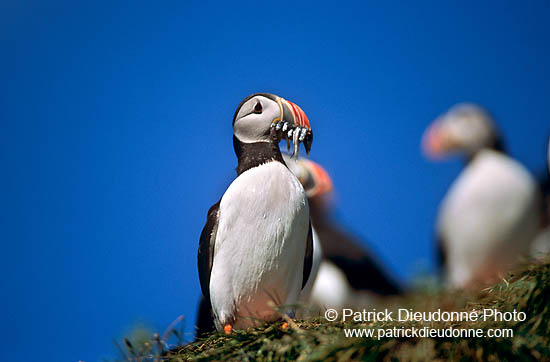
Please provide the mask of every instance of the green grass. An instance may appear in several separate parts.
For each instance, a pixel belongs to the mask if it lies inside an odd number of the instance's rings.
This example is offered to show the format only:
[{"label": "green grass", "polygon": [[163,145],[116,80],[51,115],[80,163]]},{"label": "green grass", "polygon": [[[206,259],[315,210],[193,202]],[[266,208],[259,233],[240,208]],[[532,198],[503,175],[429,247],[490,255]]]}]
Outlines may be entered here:
[{"label": "green grass", "polygon": [[[282,330],[280,322],[258,328],[234,332],[230,337],[215,332],[205,340],[186,345],[161,354],[162,346],[154,340],[148,341],[151,348],[138,355],[125,352],[127,360],[153,361],[226,360],[260,361],[287,360],[318,361],[346,361],[350,360],[379,361],[423,361],[442,360],[465,361],[473,360],[484,361],[550,361],[550,263],[546,262],[525,266],[492,287],[476,293],[438,291],[432,288],[390,301],[390,309],[412,308],[416,311],[433,311],[438,310],[468,311],[494,308],[503,312],[515,310],[525,312],[527,317],[525,321],[497,322],[493,321],[459,322],[387,322],[355,323],[329,322],[320,317],[292,323],[289,329]],[[514,334],[512,338],[381,338],[346,338],[343,330],[347,328],[397,328],[414,326],[419,327],[429,326],[433,328],[480,328],[484,330],[495,328],[511,328]]]}]

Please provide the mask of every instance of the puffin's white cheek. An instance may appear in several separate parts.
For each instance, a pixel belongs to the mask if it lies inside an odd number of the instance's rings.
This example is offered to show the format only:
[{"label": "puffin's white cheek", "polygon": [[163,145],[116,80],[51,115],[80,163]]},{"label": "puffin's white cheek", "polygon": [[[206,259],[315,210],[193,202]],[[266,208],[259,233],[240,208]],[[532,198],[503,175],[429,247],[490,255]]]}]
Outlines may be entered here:
[{"label": "puffin's white cheek", "polygon": [[242,142],[246,143],[263,142],[269,142],[269,137],[270,123],[263,118],[251,116],[249,116],[239,120],[235,123],[234,129],[234,133],[237,138]]}]

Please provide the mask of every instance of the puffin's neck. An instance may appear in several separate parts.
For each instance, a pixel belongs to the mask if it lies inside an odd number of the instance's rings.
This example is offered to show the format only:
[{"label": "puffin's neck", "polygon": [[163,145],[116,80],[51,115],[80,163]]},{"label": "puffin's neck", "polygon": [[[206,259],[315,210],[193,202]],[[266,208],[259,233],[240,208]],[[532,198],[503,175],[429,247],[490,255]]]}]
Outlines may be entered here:
[{"label": "puffin's neck", "polygon": [[507,153],[505,145],[501,137],[497,135],[497,137],[493,143],[489,146],[483,148],[473,153],[469,154],[466,155],[465,160],[465,165],[468,165],[476,156],[481,150],[490,150],[494,151],[507,155]]},{"label": "puffin's neck", "polygon": [[238,175],[252,168],[271,161],[276,161],[280,162],[286,166],[277,143],[271,142],[244,143],[240,141],[234,136],[233,137],[234,149],[238,159],[238,165],[236,169]]},{"label": "puffin's neck", "polygon": [[507,154],[506,148],[503,139],[499,136],[497,136],[497,137],[491,148],[492,150],[500,152],[504,154]]}]

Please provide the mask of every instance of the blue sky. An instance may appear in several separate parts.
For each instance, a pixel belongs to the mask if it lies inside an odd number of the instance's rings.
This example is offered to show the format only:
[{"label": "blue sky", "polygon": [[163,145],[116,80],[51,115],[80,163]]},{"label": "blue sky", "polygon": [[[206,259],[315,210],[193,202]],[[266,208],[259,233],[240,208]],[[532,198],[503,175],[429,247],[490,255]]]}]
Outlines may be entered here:
[{"label": "blue sky", "polygon": [[76,361],[95,361],[104,356],[114,356],[113,342],[140,320],[161,331],[180,314],[187,316],[186,329],[190,338],[199,289],[196,267],[196,248],[207,210],[218,199],[234,176],[236,161],[232,147],[231,117],[240,100],[252,92],[272,92],[299,104],[307,113],[315,133],[311,156],[331,173],[337,192],[335,218],[366,239],[396,276],[405,282],[421,270],[432,268],[432,233],[437,204],[462,166],[457,160],[435,165],[423,159],[419,145],[422,132],[431,120],[456,102],[475,101],[487,107],[496,117],[512,154],[534,172],[544,169],[545,140],[550,133],[550,59],[549,2],[423,2],[345,3],[243,2],[234,5],[211,2],[173,2],[150,4],[98,2],[22,2],[1,4],[0,39],[3,50],[0,74],[4,94],[0,98],[1,226],[3,251],[0,255],[2,360]]}]

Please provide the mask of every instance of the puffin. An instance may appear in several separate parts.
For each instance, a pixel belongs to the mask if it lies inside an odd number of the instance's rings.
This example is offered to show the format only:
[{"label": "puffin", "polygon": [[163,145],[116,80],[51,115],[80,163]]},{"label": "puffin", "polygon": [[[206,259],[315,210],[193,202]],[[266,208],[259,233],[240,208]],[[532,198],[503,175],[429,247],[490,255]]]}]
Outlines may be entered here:
[{"label": "puffin", "polygon": [[295,174],[302,184],[307,194],[310,207],[310,214],[313,228],[314,254],[321,253],[321,261],[317,271],[311,276],[315,278],[309,297],[309,303],[322,308],[337,308],[356,306],[367,299],[367,295],[378,296],[398,295],[403,292],[402,288],[386,271],[371,252],[363,246],[363,242],[340,226],[330,218],[331,204],[330,199],[334,189],[332,180],[328,172],[319,164],[311,160],[303,158],[293,158],[284,154],[284,158],[291,171]]},{"label": "puffin", "polygon": [[540,229],[531,247],[531,256],[535,259],[543,259],[547,258],[550,252],[550,138],[548,142],[547,159],[547,164],[543,174],[538,179],[539,186],[542,197],[542,201],[540,211]]},{"label": "puffin", "polygon": [[433,121],[423,135],[422,146],[424,153],[434,161],[453,154],[461,155],[464,160],[464,168],[445,195],[439,206],[436,227],[437,259],[445,283],[449,288],[464,289],[473,289],[496,281],[523,255],[527,255],[531,244],[539,225],[539,195],[536,182],[526,168],[507,154],[493,117],[482,107],[469,103],[462,103],[454,106]]},{"label": "puffin", "polygon": [[215,328],[228,334],[234,329],[245,329],[259,324],[278,320],[285,314],[294,316],[294,305],[308,280],[312,266],[313,240],[307,196],[301,184],[285,163],[278,145],[281,140],[292,141],[296,158],[301,142],[309,155],[313,135],[308,118],[299,106],[274,94],[257,93],[244,98],[236,109],[233,119],[233,145],[238,161],[236,178],[229,186],[219,201],[208,210],[206,223],[200,236],[197,259],[199,279],[204,300],[203,307],[211,311]]}]

